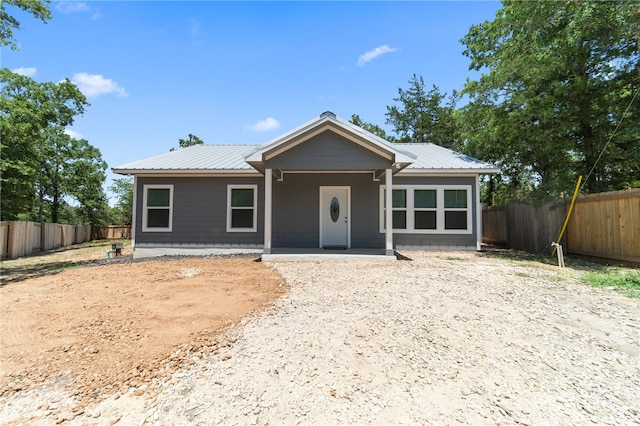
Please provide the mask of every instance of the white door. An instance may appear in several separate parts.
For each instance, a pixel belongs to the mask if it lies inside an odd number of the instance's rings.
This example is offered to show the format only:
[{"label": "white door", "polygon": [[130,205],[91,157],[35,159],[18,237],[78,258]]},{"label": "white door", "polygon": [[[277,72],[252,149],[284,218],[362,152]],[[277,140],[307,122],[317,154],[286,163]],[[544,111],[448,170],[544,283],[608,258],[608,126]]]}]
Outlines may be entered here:
[{"label": "white door", "polygon": [[350,247],[350,187],[320,187],[320,247]]}]

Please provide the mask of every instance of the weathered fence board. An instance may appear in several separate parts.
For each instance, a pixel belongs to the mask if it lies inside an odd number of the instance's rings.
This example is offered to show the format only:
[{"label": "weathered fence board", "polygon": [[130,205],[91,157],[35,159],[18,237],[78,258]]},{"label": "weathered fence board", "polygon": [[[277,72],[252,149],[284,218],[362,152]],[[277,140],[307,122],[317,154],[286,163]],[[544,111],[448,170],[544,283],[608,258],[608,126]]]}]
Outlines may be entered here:
[{"label": "weathered fence board", "polygon": [[[640,264],[640,189],[627,190],[582,196],[577,198],[562,243],[565,253],[570,253]],[[525,205],[510,205],[502,207],[492,207],[483,209],[483,241],[492,244],[500,244],[534,253],[548,253],[552,242],[556,240],[560,231],[571,201],[567,199],[537,207]]]},{"label": "weathered fence board", "polygon": [[[57,224],[45,223],[44,226],[44,238],[40,240],[43,241],[44,245],[43,250],[45,251],[53,249],[60,247],[57,242],[57,237],[58,231]],[[37,236],[40,237],[40,235]]]},{"label": "weathered fence board", "polygon": [[94,227],[94,239],[105,239],[109,240],[114,239],[131,239],[131,225],[124,225],[120,226],[114,225],[111,226],[100,226]]},{"label": "weathered fence board", "polygon": [[483,241],[487,243],[503,245],[513,248],[534,253],[549,252],[552,243],[560,231],[565,212],[562,202],[537,207],[519,204],[510,205],[502,207],[493,207],[484,209],[482,214],[483,218]]},{"label": "weathered fence board", "polygon": [[[11,258],[19,257],[31,254],[35,250],[40,250],[40,239],[39,224],[33,222],[19,221],[9,221],[9,226],[7,246],[7,255]],[[38,227],[38,232],[36,232],[36,227]]]},{"label": "weathered fence board", "polygon": [[8,239],[9,227],[9,223],[4,221],[0,223],[0,258],[6,258],[8,251]]},{"label": "weathered fence board", "polygon": [[75,233],[75,242],[77,243],[81,243],[91,241],[91,226],[87,225],[83,226],[76,226]]},{"label": "weathered fence board", "polygon": [[501,206],[499,207],[489,207],[483,210],[482,219],[483,241],[490,244],[502,245],[506,245],[508,240],[507,232],[508,228],[506,225],[506,207]]},{"label": "weathered fence board", "polygon": [[37,252],[50,250],[90,241],[91,241],[91,225],[67,225],[46,223],[42,227],[40,223],[21,221],[10,221],[8,222],[0,222],[0,258],[14,258],[31,255]]},{"label": "weathered fence board", "polygon": [[68,246],[76,243],[75,234],[75,225],[58,225],[58,229],[60,233],[60,247]]}]

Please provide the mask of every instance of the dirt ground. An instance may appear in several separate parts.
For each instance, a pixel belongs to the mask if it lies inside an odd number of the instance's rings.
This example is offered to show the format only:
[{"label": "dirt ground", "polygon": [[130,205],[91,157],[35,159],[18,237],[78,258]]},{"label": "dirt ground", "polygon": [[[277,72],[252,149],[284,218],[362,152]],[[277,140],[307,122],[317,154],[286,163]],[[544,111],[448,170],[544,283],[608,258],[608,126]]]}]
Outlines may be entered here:
[{"label": "dirt ground", "polygon": [[131,259],[130,248],[126,247],[122,257],[106,261],[105,253],[109,246],[78,247],[46,255],[3,262],[0,289],[0,360],[0,396],[9,396],[18,391],[36,387],[48,380],[53,380],[83,401],[81,406],[100,399],[105,395],[137,388],[140,395],[152,385],[153,379],[170,374],[186,362],[193,362],[193,353],[208,355],[234,343],[217,339],[219,331],[239,321],[243,316],[266,306],[288,291],[284,281],[276,272],[251,258],[167,258],[138,262]]},{"label": "dirt ground", "polygon": [[504,249],[481,252],[408,251],[400,262],[277,262],[268,267],[252,258],[164,258],[142,261],[132,260],[127,247],[124,257],[106,260],[103,246],[3,262],[0,292],[0,325],[1,329],[0,424],[68,425],[271,424],[468,424],[536,425],[541,424],[640,424],[640,304],[612,288],[585,286],[581,274],[599,267],[570,259],[568,268],[559,268],[550,261]]}]

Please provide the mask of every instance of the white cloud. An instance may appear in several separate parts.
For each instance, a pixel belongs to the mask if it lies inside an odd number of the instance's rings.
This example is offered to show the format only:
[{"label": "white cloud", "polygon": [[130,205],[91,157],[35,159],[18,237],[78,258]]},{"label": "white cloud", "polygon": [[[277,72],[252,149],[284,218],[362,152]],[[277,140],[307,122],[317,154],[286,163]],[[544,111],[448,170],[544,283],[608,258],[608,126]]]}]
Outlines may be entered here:
[{"label": "white cloud", "polygon": [[193,19],[189,19],[189,26],[190,32],[192,35],[196,35],[200,32],[202,25],[200,21],[192,18]]},{"label": "white cloud", "polygon": [[371,61],[379,56],[383,54],[397,51],[397,48],[393,48],[388,45],[382,45],[372,50],[367,52],[360,56],[356,65],[361,67],[365,65],[366,63]]},{"label": "white cloud", "polygon": [[270,117],[263,120],[261,120],[250,126],[245,126],[250,130],[257,133],[270,131],[279,128],[280,124],[276,119]]},{"label": "white cloud", "polygon": [[56,9],[63,13],[73,13],[86,12],[91,11],[91,7],[84,2],[74,1],[59,1],[56,5]]},{"label": "white cloud", "polygon": [[65,129],[64,132],[66,134],[72,138],[75,139],[83,139],[84,137],[83,135],[78,132],[75,131],[70,129]]},{"label": "white cloud", "polygon": [[96,9],[90,6],[85,2],[75,1],[67,1],[65,0],[57,2],[56,7],[57,10],[65,14],[78,13],[91,13],[91,19],[96,20],[101,16],[99,9]]},{"label": "white cloud", "polygon": [[90,74],[82,72],[83,73],[75,73],[72,78],[71,81],[78,86],[78,87],[83,94],[88,97],[95,97],[104,94],[115,93],[119,97],[129,96],[125,89],[119,86],[118,83],[110,79],[105,78],[101,75],[97,74]]},{"label": "white cloud", "polygon": [[29,77],[33,77],[37,75],[37,68],[33,67],[21,67],[10,70],[14,73],[24,76]]}]

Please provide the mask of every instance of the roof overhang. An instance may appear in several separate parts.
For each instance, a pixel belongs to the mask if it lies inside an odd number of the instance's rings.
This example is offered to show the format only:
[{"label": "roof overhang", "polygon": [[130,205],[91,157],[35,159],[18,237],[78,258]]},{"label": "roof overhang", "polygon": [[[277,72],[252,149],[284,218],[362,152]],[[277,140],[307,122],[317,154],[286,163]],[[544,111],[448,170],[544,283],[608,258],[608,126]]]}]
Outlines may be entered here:
[{"label": "roof overhang", "polygon": [[124,175],[137,175],[150,177],[171,175],[175,176],[179,175],[184,176],[237,176],[242,175],[253,176],[261,174],[254,169],[218,169],[214,170],[210,169],[133,169],[111,168],[113,173]]},{"label": "roof overhang", "polygon": [[409,168],[405,168],[401,174],[404,175],[476,175],[495,174],[500,173],[500,168],[479,168],[451,169],[443,169],[431,168],[427,169]]},{"label": "roof overhang", "polygon": [[332,132],[388,160],[393,164],[395,173],[413,163],[414,159],[409,155],[393,148],[385,141],[353,124],[338,118],[333,113],[324,113],[318,118],[310,121],[271,141],[245,158],[246,162],[261,172],[264,172],[264,163],[269,160],[314,137],[328,131]]}]

